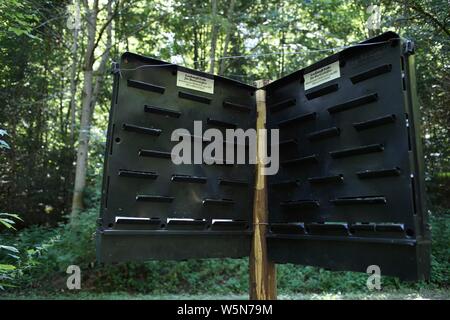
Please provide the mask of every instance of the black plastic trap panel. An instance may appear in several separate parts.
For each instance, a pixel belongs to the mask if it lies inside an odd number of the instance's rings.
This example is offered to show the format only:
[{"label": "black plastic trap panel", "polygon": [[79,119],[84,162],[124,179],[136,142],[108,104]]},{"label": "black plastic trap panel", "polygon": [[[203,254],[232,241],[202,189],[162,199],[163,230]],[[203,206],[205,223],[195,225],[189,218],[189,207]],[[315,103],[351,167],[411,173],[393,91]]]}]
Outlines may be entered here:
[{"label": "black plastic trap panel", "polygon": [[429,258],[430,242],[423,197],[424,191],[419,131],[417,126],[419,122],[411,41],[402,41],[395,33],[387,33],[362,43],[369,44],[350,48],[272,83],[266,87],[268,99],[267,128],[280,129],[280,169],[277,175],[268,177],[269,217],[271,228],[268,240],[269,256],[276,262],[288,262],[325,267],[334,270],[352,270],[365,272],[369,265],[379,265],[382,275],[393,275],[408,279],[425,279],[429,277]]},{"label": "black plastic trap panel", "polygon": [[[121,72],[115,73],[113,98],[110,117],[103,189],[103,198],[98,233],[98,259],[104,262],[157,259],[177,259],[219,257],[239,257],[248,255],[250,248],[254,175],[254,165],[204,164],[174,164],[171,159],[172,147],[179,142],[171,140],[172,131],[181,127],[187,130],[184,137],[190,140],[193,146],[203,148],[208,141],[194,131],[194,121],[201,121],[203,131],[213,127],[223,131],[229,128],[254,128],[256,119],[254,88],[245,84],[220,77],[210,75],[130,53],[124,53],[120,63]],[[232,143],[227,141],[224,149]]]},{"label": "black plastic trap panel", "polygon": [[[267,129],[280,129],[280,170],[276,175],[268,176],[269,231],[267,240],[270,259],[276,262],[319,266],[333,270],[365,271],[371,265],[379,266],[382,274],[413,280],[430,278],[430,238],[425,211],[423,173],[412,43],[393,33],[384,33],[267,85]],[[97,235],[97,253],[100,262],[159,259],[178,259],[247,256],[250,252],[255,167],[249,164],[187,164],[175,165],[171,160],[171,149],[177,142],[170,141],[173,129],[186,128],[192,144],[203,146],[209,142],[194,133],[193,120],[202,121],[203,129],[256,128],[255,88],[236,81],[125,52],[116,71],[110,117],[104,175],[102,208]]]}]

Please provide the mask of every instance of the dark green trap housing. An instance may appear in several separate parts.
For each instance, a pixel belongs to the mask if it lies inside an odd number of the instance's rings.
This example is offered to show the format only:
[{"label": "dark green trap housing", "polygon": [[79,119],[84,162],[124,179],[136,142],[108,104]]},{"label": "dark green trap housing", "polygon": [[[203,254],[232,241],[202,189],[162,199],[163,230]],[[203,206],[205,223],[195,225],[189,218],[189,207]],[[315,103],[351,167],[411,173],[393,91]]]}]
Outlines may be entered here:
[{"label": "dark green trap housing", "polygon": [[[428,279],[430,270],[430,238],[425,207],[422,158],[414,70],[413,43],[389,32],[349,48],[267,85],[267,129],[280,129],[280,169],[277,174],[268,177],[269,231],[267,237],[269,256],[275,262],[321,266],[333,270],[351,270],[365,272],[369,265],[379,265],[382,275],[392,275],[411,280]],[[184,128],[193,133],[193,120],[202,121],[203,129],[255,128],[256,116],[255,87],[222,77],[211,75],[161,61],[125,52],[114,73],[114,86],[108,133],[101,212],[97,234],[97,250],[99,262],[113,262],[134,260],[233,257],[248,256],[250,249],[255,168],[250,164],[174,164],[171,160],[171,149],[177,143],[170,140],[173,129]],[[207,141],[193,134],[189,137],[193,144],[202,147]]]}]

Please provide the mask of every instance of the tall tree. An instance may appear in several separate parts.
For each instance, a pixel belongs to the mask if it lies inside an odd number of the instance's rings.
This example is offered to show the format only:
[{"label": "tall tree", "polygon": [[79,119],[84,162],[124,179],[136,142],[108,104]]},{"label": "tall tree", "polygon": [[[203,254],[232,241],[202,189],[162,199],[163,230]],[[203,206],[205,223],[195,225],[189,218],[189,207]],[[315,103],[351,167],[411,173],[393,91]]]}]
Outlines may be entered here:
[{"label": "tall tree", "polygon": [[102,82],[99,78],[103,77],[104,70],[97,69],[96,80],[94,74],[95,51],[99,44],[106,29],[109,43],[106,48],[99,68],[104,68],[109,55],[111,40],[111,23],[117,12],[118,4],[119,1],[116,2],[114,11],[110,9],[114,0],[108,0],[107,4],[108,10],[108,14],[103,24],[98,30],[99,0],[94,0],[91,6],[88,0],[83,0],[83,4],[85,10],[87,34],[87,42],[84,55],[83,74],[83,93],[81,115],[76,161],[74,189],[72,203],[72,217],[84,209],[83,195],[86,185],[87,164],[93,109]]},{"label": "tall tree", "polygon": [[79,32],[81,24],[81,18],[80,5],[79,0],[74,0],[75,12],[73,13],[72,20],[68,23],[70,28],[72,29],[73,40],[71,48],[71,57],[70,82],[70,106],[69,104],[70,112],[70,131],[71,143],[74,143],[75,136],[76,120],[76,112],[77,106],[76,102],[77,84],[78,53],[78,44]]},{"label": "tall tree", "polygon": [[[228,52],[228,49],[232,33],[234,29],[233,18],[234,12],[235,0],[230,0],[227,16],[227,21],[225,38],[224,40],[222,58],[227,56]],[[223,75],[225,68],[226,59],[221,59],[219,63],[220,63],[218,75]]]},{"label": "tall tree", "polygon": [[212,10],[211,15],[211,24],[212,22],[211,31],[210,56],[210,64],[209,73],[213,74],[215,69],[215,58],[216,52],[217,42],[219,31],[218,19],[217,14],[217,0],[211,0],[211,6]]}]

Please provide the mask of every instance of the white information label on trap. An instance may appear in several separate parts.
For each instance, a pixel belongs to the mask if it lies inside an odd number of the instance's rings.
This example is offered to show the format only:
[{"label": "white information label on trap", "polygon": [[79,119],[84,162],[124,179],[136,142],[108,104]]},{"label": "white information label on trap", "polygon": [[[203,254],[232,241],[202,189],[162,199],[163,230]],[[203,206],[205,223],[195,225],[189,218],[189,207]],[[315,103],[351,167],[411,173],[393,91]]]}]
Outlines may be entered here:
[{"label": "white information label on trap", "polygon": [[340,77],[340,70],[339,61],[337,61],[332,63],[321,68],[315,70],[304,75],[304,80],[305,91],[315,87],[332,80]]},{"label": "white information label on trap", "polygon": [[214,92],[214,79],[211,79],[193,74],[188,73],[179,71],[177,73],[177,86],[180,87],[191,89],[211,94],[215,93]]}]

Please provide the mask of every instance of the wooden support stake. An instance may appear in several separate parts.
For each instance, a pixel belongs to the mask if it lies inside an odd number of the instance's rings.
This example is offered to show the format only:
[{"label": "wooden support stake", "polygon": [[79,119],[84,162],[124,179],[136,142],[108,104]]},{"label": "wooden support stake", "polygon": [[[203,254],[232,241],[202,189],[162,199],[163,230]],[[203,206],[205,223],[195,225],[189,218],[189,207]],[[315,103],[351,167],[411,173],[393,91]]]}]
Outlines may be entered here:
[{"label": "wooden support stake", "polygon": [[[261,158],[259,150],[266,150],[267,139],[262,139],[258,133],[257,145],[258,155],[257,153],[256,175],[253,214],[253,229],[251,253],[249,258],[250,278],[250,299],[255,300],[273,300],[277,298],[276,277],[276,268],[275,264],[269,261],[267,252],[266,237],[268,219],[267,202],[266,177],[263,173],[265,168]],[[261,129],[265,129],[266,115],[266,95],[265,90],[259,89],[270,82],[262,79],[256,82],[257,89],[256,93],[257,115],[257,121],[256,128],[259,133]]]}]

